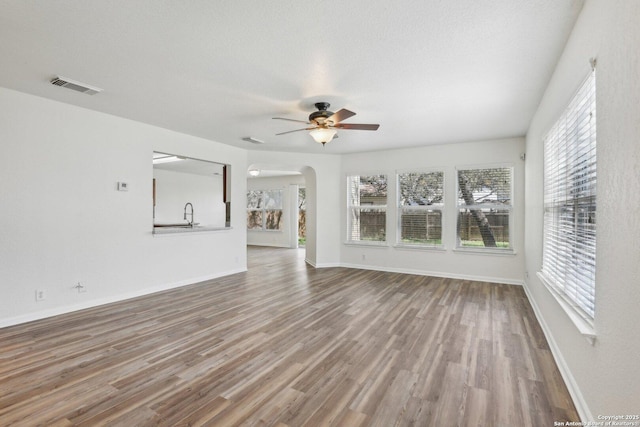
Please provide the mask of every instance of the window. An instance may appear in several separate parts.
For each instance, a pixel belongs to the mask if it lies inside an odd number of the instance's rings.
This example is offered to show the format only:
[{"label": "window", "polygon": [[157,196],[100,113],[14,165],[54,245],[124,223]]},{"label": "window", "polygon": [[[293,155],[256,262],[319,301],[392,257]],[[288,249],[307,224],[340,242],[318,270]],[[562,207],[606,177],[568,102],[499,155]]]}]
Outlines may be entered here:
[{"label": "window", "polygon": [[347,190],[348,198],[348,231],[347,238],[348,242],[359,242],[363,241],[372,242],[386,242],[386,216],[387,194],[387,179],[386,175],[373,175],[361,176],[357,175],[348,177],[348,186]]},{"label": "window", "polygon": [[399,226],[398,243],[404,245],[428,246],[433,247],[442,246],[442,212],[444,205],[444,172],[439,171],[426,173],[418,172],[402,173],[398,175],[398,222]]},{"label": "window", "polygon": [[275,190],[251,190],[247,192],[247,228],[250,230],[282,230],[283,200],[283,190],[277,189]]},{"label": "window", "polygon": [[509,167],[497,167],[493,168],[483,168],[458,170],[458,203],[457,238],[459,248],[485,248],[501,250],[508,250],[512,248],[510,237],[510,228],[512,205],[512,183],[513,169]]},{"label": "window", "polygon": [[596,127],[595,72],[593,72],[582,85],[566,109],[544,139],[544,229],[542,277],[581,314],[588,319],[593,319],[595,310],[596,230]]},{"label": "window", "polygon": [[298,190],[298,244],[303,247],[306,243],[306,187],[299,187]]}]

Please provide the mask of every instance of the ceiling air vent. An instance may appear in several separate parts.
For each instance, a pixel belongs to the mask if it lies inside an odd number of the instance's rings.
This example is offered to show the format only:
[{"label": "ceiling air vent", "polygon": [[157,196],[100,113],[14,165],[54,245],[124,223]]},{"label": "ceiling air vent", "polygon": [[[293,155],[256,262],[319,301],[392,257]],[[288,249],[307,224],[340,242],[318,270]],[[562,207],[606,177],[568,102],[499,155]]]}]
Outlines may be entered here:
[{"label": "ceiling air vent", "polygon": [[242,138],[242,140],[256,144],[264,144],[265,142],[265,141],[258,139],[254,137],[246,137]]},{"label": "ceiling air vent", "polygon": [[60,76],[51,79],[51,84],[58,86],[64,87],[70,89],[90,95],[96,94],[102,91],[102,89],[95,87],[76,81]]}]

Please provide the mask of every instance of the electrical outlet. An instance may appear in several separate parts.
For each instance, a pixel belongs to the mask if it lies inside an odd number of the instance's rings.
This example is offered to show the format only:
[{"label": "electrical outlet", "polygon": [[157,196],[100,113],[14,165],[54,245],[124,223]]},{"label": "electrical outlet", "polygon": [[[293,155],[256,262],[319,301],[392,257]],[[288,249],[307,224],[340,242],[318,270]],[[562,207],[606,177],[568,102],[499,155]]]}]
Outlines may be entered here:
[{"label": "electrical outlet", "polygon": [[46,297],[45,291],[43,289],[39,289],[35,291],[35,297],[36,301],[41,301],[45,299]]},{"label": "electrical outlet", "polygon": [[366,255],[364,254],[362,254],[362,260],[365,261],[366,259]]}]

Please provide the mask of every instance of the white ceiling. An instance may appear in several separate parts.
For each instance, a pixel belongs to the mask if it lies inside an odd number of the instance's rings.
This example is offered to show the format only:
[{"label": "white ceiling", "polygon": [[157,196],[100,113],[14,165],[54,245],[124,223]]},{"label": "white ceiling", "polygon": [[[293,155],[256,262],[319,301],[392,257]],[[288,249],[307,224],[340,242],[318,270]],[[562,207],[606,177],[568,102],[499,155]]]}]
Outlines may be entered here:
[{"label": "white ceiling", "polygon": [[[170,0],[0,0],[0,86],[249,149],[305,152],[346,153],[524,135],[582,5],[582,0],[407,0],[400,2],[373,0],[186,1]],[[300,123],[270,119],[275,116],[305,120],[317,101],[330,101],[332,112],[344,107],[358,114],[344,123],[380,123],[379,131],[340,130],[338,138],[322,148],[304,131],[278,137],[274,134],[306,126]],[[105,89],[102,93],[90,96],[48,84],[56,74]],[[250,135],[267,142],[260,146],[241,139]]]}]

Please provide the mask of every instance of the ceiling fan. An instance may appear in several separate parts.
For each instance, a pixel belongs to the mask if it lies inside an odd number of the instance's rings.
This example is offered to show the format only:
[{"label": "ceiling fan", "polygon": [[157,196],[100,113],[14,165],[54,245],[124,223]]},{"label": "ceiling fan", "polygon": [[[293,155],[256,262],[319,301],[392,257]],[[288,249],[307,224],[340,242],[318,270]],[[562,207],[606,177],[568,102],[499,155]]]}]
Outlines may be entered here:
[{"label": "ceiling fan", "polygon": [[313,126],[300,129],[279,133],[275,135],[281,135],[301,131],[308,130],[315,141],[324,145],[335,137],[337,133],[336,129],[355,130],[371,130],[375,131],[379,128],[379,124],[364,124],[342,123],[342,121],[357,114],[347,109],[341,109],[335,113],[328,110],[330,104],[326,102],[316,102],[315,107],[319,110],[310,114],[307,121],[278,117],[273,117],[273,119],[292,121],[308,124]]}]

